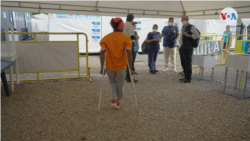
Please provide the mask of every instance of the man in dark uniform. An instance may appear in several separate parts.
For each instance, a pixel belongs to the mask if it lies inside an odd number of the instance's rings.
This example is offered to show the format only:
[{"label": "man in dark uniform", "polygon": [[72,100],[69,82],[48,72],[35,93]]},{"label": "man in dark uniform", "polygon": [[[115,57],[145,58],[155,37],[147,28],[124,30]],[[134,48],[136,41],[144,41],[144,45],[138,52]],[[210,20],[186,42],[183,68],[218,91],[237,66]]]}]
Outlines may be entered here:
[{"label": "man in dark uniform", "polygon": [[178,79],[182,82],[187,83],[191,83],[192,67],[192,63],[193,47],[189,38],[196,39],[198,39],[200,36],[198,32],[195,27],[195,26],[192,25],[190,29],[190,31],[186,31],[186,29],[189,25],[190,27],[188,16],[182,16],[182,21],[181,19],[183,26],[181,32],[180,40],[180,44],[181,46],[179,50],[180,55],[181,59],[181,63],[184,73],[185,77],[182,79]]}]

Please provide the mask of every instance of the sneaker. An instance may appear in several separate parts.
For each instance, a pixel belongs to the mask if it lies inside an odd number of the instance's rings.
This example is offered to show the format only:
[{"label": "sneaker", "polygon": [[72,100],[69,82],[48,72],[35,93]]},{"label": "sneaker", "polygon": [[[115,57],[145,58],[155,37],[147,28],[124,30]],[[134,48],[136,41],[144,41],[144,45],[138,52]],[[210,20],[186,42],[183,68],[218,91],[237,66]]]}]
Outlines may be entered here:
[{"label": "sneaker", "polygon": [[158,70],[154,70],[154,72],[158,72]]},{"label": "sneaker", "polygon": [[116,108],[119,109],[121,105],[121,103],[117,103]]},{"label": "sneaker", "polygon": [[173,72],[175,72],[176,74],[177,71],[174,67]]},{"label": "sneaker", "polygon": [[138,74],[138,73],[134,71],[134,74]]},{"label": "sneaker", "polygon": [[167,71],[168,69],[169,68],[164,68],[163,71]]},{"label": "sneaker", "polygon": [[112,107],[116,107],[117,105],[117,100],[109,100],[111,101],[111,105]]}]

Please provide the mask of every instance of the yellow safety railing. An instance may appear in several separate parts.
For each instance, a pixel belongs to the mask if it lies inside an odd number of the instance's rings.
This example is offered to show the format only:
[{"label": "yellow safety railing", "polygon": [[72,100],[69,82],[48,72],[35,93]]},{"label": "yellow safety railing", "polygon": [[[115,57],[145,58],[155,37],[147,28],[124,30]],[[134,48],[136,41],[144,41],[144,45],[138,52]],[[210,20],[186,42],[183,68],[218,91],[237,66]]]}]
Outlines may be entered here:
[{"label": "yellow safety railing", "polygon": [[[216,36],[216,40],[206,40],[205,42],[205,40],[198,42],[201,43],[208,42],[212,42],[221,41],[222,43],[222,50],[221,54],[216,56],[216,57],[220,57],[220,59],[217,59],[215,60],[221,62],[214,65],[224,65],[226,62],[226,56],[227,52],[226,50],[230,49],[229,48],[228,42],[229,44],[231,44],[231,40],[230,42],[227,41],[229,40],[227,37],[226,49],[223,49],[224,41],[225,40],[217,40],[218,35],[219,36],[226,37],[224,36],[228,37],[228,35],[219,35],[215,34],[217,35],[201,35],[200,38],[208,37],[212,37]],[[223,53],[226,53],[225,56],[225,60],[223,63],[222,61],[223,57]],[[179,60],[179,63],[181,63],[181,60]],[[179,68],[181,68],[181,65],[179,65]],[[179,52],[175,53],[178,54],[179,54]],[[196,67],[198,66],[194,66],[192,67]]]},{"label": "yellow safety railing", "polygon": [[[212,33],[212,36],[215,36],[215,41],[217,38],[217,33],[209,32],[201,32],[200,31],[201,35],[211,35]],[[210,37],[209,40],[214,40],[213,37]],[[206,37],[208,36],[204,36]],[[202,39],[201,37],[200,39]],[[203,38],[204,38],[204,37],[203,36]]]},{"label": "yellow safety railing", "polygon": [[[244,50],[243,52],[242,49],[242,43],[243,41],[247,41],[250,42],[250,40],[238,40],[238,37],[241,36],[248,36],[246,37],[250,36],[250,35],[231,35],[235,37],[235,48],[234,53],[241,53],[245,54]],[[241,71],[241,77],[240,77],[238,89],[241,89],[243,76],[244,72],[245,71]]]},{"label": "yellow safety railing", "polygon": [[[68,43],[77,42],[77,47],[78,65],[78,69],[74,70],[62,70],[44,71],[24,72],[19,72],[19,74],[28,74],[33,73],[37,74],[37,79],[19,80],[22,81],[38,81],[49,80],[64,79],[81,78],[88,78],[90,82],[91,81],[92,81],[90,77],[90,68],[88,62],[88,37],[86,33],[78,32],[67,33],[55,32],[16,32],[13,34],[32,34],[34,37],[34,41],[16,41],[16,43]],[[37,41],[37,34],[42,35],[40,34],[59,35],[76,35],[77,37],[77,41]],[[78,71],[78,76],[76,77],[70,77],[58,78],[54,78],[40,79],[39,73],[45,73],[62,72],[68,72],[72,71]],[[86,39],[86,55],[80,55],[79,52],[79,36],[80,34],[85,35]],[[86,68],[87,73],[85,76],[81,76],[80,73],[80,57],[85,57],[86,59]],[[6,43],[6,41],[1,41],[1,43]],[[1,34],[5,34],[5,32],[1,32]],[[10,32],[9,34],[11,34]]]}]

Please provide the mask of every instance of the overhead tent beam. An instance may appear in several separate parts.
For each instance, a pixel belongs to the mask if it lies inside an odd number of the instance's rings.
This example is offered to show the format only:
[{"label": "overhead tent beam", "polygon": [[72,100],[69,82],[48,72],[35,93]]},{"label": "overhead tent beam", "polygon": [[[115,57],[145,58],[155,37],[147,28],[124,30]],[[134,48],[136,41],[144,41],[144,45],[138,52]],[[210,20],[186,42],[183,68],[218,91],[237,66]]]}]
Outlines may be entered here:
[{"label": "overhead tent beam", "polygon": [[183,5],[182,1],[180,1],[181,5],[183,9],[183,16],[186,15],[186,12]]},{"label": "overhead tent beam", "polygon": [[[15,9],[17,11],[33,12],[37,12],[42,13],[40,12],[47,13],[49,12],[54,13],[59,13],[72,12],[66,14],[86,14],[84,13],[91,15],[106,15],[103,13],[106,13],[110,15],[123,14],[125,15],[134,10],[139,11],[141,11],[141,13],[133,13],[136,15],[146,17],[144,16],[156,17],[165,18],[164,16],[180,17],[184,15],[191,16],[212,16],[216,15],[217,11],[222,9],[212,9],[202,10],[190,11],[186,11],[181,0],[180,2],[182,6],[183,10],[184,11],[169,11],[155,10],[135,9],[116,8],[110,7],[98,7],[98,0],[95,6],[86,6],[72,5],[58,4],[44,3],[24,2],[10,2],[2,1],[1,6],[2,9],[5,10]],[[250,6],[243,6],[239,7],[232,7],[235,8],[249,8],[250,10]],[[250,14],[249,12],[238,12],[238,14],[243,14],[248,13]],[[214,14],[211,14],[211,10],[212,11],[216,11]],[[151,14],[150,11],[152,12],[156,12],[156,14]],[[50,5],[49,9],[45,5]],[[119,10],[123,10],[128,12],[122,12]],[[30,5],[28,6],[22,6],[22,4],[26,5]],[[85,8],[87,10],[81,10]],[[210,14],[206,14],[207,11]],[[173,14],[168,14],[170,13],[175,13]],[[50,8],[50,7],[54,7],[55,8]],[[149,12],[149,14],[145,13]],[[101,9],[103,10],[98,10]]]}]

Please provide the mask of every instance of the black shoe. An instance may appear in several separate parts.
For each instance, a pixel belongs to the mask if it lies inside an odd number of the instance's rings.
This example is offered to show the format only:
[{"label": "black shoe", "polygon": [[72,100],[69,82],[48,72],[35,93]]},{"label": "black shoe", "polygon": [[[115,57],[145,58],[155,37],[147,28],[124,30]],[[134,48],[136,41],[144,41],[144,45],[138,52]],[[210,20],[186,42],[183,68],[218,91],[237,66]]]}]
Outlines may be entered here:
[{"label": "black shoe", "polygon": [[158,72],[158,70],[154,70],[154,72]]},{"label": "black shoe", "polygon": [[[135,79],[134,78],[134,83],[137,83],[139,81]],[[127,79],[127,82],[131,82],[130,78],[128,81]]]},{"label": "black shoe", "polygon": [[186,83],[191,83],[191,80],[185,79],[181,82]]},{"label": "black shoe", "polygon": [[183,81],[185,80],[185,77],[181,79],[178,80]]},{"label": "black shoe", "polygon": [[154,71],[150,71],[151,74],[156,74],[156,72]]},{"label": "black shoe", "polygon": [[134,71],[134,74],[138,74],[138,73]]},{"label": "black shoe", "polygon": [[178,73],[180,74],[184,74],[184,71],[180,72]]}]

